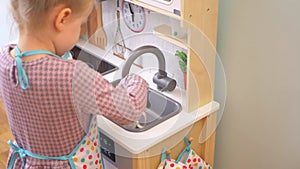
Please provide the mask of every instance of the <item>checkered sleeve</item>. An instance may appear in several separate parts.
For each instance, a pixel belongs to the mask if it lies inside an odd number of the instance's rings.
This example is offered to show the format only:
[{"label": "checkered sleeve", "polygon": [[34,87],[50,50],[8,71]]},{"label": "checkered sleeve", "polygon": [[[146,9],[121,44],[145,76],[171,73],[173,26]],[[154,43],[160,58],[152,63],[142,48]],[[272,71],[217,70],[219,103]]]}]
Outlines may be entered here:
[{"label": "checkered sleeve", "polygon": [[146,81],[137,75],[130,75],[121,80],[119,85],[117,87],[113,87],[107,80],[102,77],[102,75],[87,66],[82,62],[79,61],[75,67],[73,80],[73,91],[75,107],[77,112],[83,112],[91,114],[99,114],[103,115],[107,118],[119,124],[129,124],[134,121],[135,121],[140,117],[146,106],[147,98],[147,93],[148,85]]},{"label": "checkered sleeve", "polygon": [[147,103],[147,93],[149,86],[147,82],[142,78],[139,76],[134,74],[130,74],[120,81],[120,85],[124,87],[130,96],[130,100],[131,104],[134,106],[134,109],[140,111],[144,111],[145,108]]},{"label": "checkered sleeve", "polygon": [[[3,67],[0,67],[0,99],[2,99],[3,85],[2,83],[5,78],[4,77],[4,72]],[[4,49],[5,51],[5,47],[1,47],[0,50],[0,63],[3,64],[4,63],[3,58],[5,54]]]}]

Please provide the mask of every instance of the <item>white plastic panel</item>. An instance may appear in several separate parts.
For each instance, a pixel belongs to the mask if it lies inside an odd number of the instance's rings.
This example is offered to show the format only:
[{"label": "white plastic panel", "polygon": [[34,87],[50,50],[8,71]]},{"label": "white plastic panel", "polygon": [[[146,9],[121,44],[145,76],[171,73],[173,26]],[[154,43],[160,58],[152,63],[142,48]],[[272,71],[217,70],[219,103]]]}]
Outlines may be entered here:
[{"label": "white plastic panel", "polygon": [[170,12],[175,14],[180,15],[181,7],[181,0],[138,0],[140,1],[156,7]]}]

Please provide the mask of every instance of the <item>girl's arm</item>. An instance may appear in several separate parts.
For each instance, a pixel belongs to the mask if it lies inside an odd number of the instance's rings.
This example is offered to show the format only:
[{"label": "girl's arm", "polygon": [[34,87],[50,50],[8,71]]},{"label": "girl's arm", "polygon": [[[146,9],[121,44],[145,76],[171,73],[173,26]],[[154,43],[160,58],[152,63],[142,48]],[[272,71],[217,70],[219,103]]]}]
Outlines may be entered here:
[{"label": "girl's arm", "polygon": [[127,76],[121,80],[117,87],[113,87],[107,80],[103,78],[101,74],[88,67],[84,62],[78,61],[75,67],[73,79],[73,94],[75,106],[77,113],[100,114],[113,121],[120,124],[129,124],[134,121],[138,120],[145,108],[147,103],[147,94],[149,85],[147,83],[144,79],[137,75],[132,74]]}]

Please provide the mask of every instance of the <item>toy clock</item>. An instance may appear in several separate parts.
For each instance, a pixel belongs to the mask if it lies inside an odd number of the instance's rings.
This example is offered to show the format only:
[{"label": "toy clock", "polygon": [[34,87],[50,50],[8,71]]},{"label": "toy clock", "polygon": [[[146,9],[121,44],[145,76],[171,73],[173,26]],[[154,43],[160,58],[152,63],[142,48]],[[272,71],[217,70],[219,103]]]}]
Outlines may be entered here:
[{"label": "toy clock", "polygon": [[137,33],[143,31],[143,30],[145,27],[146,21],[146,17],[144,8],[129,2],[122,0],[122,4],[121,8],[125,24],[130,30]]}]

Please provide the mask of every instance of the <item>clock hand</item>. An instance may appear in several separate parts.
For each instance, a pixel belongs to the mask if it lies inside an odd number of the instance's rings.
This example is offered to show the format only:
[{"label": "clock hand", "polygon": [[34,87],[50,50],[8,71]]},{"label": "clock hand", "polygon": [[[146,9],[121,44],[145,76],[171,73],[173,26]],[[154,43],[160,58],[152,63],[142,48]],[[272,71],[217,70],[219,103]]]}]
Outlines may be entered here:
[{"label": "clock hand", "polygon": [[129,9],[131,14],[132,20],[133,23],[134,21],[134,12],[133,12],[131,4],[127,4],[129,5]]}]

